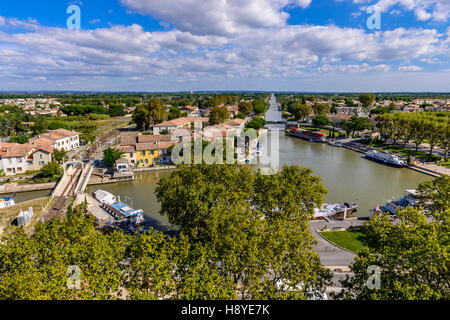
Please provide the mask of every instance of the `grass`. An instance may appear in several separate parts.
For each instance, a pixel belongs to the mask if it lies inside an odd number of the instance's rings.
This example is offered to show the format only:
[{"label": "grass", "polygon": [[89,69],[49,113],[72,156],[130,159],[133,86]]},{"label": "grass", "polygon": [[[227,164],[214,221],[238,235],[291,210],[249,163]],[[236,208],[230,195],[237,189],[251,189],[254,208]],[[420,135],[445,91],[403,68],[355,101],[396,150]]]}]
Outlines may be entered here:
[{"label": "grass", "polygon": [[364,233],[357,231],[326,231],[321,233],[321,235],[328,240],[333,243],[348,250],[356,253],[360,251],[366,247],[364,243],[365,236]]},{"label": "grass", "polygon": [[[13,233],[18,227],[11,224],[17,217],[21,209],[25,211],[31,206],[33,207],[33,216],[28,224],[25,228],[26,233],[29,234],[33,231],[35,226],[40,220],[43,214],[42,208],[48,203],[50,197],[44,197],[24,202],[11,207],[7,208],[0,209],[0,238],[5,235]],[[51,200],[52,202],[55,200]]]},{"label": "grass", "polygon": [[421,152],[416,152],[415,150],[401,147],[393,145],[388,145],[384,143],[380,142],[372,142],[371,146],[378,148],[382,148],[382,149],[397,153],[404,156],[411,156],[416,158],[425,160],[430,161],[436,161],[441,159],[440,157],[433,155],[430,160],[430,158],[429,154]]}]

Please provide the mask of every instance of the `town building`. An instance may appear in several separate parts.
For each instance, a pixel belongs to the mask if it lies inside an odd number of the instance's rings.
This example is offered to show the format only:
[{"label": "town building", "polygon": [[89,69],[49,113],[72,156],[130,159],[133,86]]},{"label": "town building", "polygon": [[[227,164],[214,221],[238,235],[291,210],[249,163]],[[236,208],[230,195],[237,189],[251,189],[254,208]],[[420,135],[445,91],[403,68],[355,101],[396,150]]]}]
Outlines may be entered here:
[{"label": "town building", "polygon": [[61,150],[70,151],[78,149],[80,146],[80,138],[79,140],[80,133],[60,128],[62,129],[52,130],[46,133],[38,135],[30,140],[31,142],[38,141],[40,145],[46,141],[51,144],[54,149]]}]

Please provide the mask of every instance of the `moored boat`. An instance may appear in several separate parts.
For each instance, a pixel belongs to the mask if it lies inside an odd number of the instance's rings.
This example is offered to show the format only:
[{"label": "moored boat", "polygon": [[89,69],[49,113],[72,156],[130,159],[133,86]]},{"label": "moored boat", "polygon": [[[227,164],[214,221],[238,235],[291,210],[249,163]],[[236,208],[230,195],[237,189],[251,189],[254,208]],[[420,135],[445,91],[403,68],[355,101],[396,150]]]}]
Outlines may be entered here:
[{"label": "moored boat", "polygon": [[329,143],[331,146],[342,147],[342,144],[339,142],[335,140],[330,140]]},{"label": "moored boat", "polygon": [[10,207],[15,205],[15,201],[14,201],[13,197],[0,197],[0,209]]},{"label": "moored boat", "polygon": [[368,152],[367,152],[365,156],[367,159],[380,163],[396,167],[401,168],[405,167],[406,165],[405,161],[404,161],[397,156],[384,152],[376,150],[372,150]]},{"label": "moored boat", "polygon": [[133,225],[137,225],[141,224],[145,222],[144,215],[144,211],[140,209],[136,210],[126,204],[122,202],[114,195],[106,191],[102,190],[97,190],[92,194],[95,199],[100,202],[102,208],[118,220],[122,220],[127,222]]},{"label": "moored boat", "polygon": [[318,142],[325,143],[326,141],[325,135],[323,133],[319,132],[294,128],[291,128],[288,135],[306,140],[310,142]]},{"label": "moored boat", "polygon": [[331,204],[327,203],[320,208],[314,209],[314,219],[326,219],[330,218],[335,219],[345,219],[353,214],[357,209],[359,205],[356,203],[352,204],[346,203],[335,203]]}]

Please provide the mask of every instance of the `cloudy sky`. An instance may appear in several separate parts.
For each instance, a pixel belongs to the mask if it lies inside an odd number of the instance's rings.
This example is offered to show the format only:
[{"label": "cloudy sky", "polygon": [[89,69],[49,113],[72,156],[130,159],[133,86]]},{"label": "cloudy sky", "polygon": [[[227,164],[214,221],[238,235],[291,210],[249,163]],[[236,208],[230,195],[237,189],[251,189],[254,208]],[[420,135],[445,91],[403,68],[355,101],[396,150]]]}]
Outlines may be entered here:
[{"label": "cloudy sky", "polygon": [[[275,90],[347,92],[354,91],[390,92],[407,91],[450,91],[450,0],[183,0],[89,0],[75,1],[53,0],[16,0],[12,1],[0,1],[0,90],[77,90],[86,91],[167,91]],[[78,4],[81,14],[81,30],[72,30],[67,28],[67,7]],[[369,28],[368,22],[374,11],[369,10],[375,5],[381,16],[380,29]]]}]

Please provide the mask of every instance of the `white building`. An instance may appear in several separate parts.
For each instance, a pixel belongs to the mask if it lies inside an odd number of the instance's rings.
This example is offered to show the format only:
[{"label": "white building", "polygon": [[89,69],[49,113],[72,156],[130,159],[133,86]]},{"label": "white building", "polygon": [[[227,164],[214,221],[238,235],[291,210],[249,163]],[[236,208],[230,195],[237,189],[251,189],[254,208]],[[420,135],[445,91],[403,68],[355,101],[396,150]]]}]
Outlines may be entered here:
[{"label": "white building", "polygon": [[46,140],[52,143],[52,147],[55,149],[69,151],[75,150],[80,147],[80,142],[79,137],[80,133],[74,131],[70,131],[65,129],[56,129],[58,130],[53,130],[35,137],[30,141],[41,141]]}]

